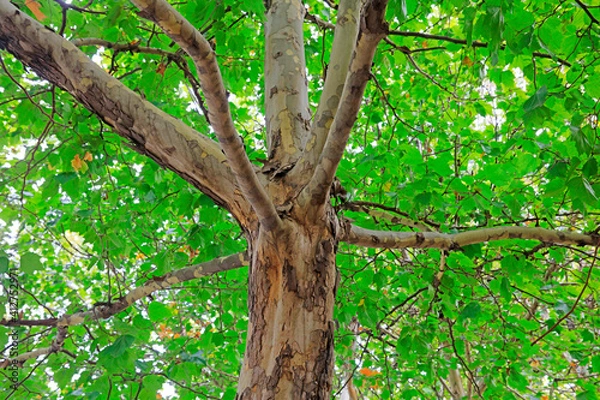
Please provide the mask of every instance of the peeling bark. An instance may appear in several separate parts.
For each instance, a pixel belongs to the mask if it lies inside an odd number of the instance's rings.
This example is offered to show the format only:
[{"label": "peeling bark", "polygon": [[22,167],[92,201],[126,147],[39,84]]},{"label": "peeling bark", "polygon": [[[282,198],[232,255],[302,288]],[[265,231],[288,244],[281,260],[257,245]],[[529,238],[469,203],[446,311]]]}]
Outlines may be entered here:
[{"label": "peeling bark", "polygon": [[275,229],[280,224],[280,220],[273,204],[263,186],[259,181],[254,166],[250,163],[240,136],[236,130],[231,116],[228,97],[216,59],[216,55],[208,42],[196,28],[164,0],[131,0],[140,10],[142,16],[156,23],[166,34],[183,48],[191,57],[196,67],[209,112],[209,119],[224,152],[238,184],[244,196],[252,206],[261,224],[269,229]]},{"label": "peeling bark", "polygon": [[320,99],[318,108],[310,132],[311,136],[307,144],[302,162],[297,169],[302,173],[306,171],[312,172],[322,151],[334,118],[337,113],[353,52],[356,44],[360,15],[360,0],[342,0],[339,5],[337,21],[331,53],[323,90]]},{"label": "peeling bark", "polygon": [[308,95],[303,34],[304,7],[300,0],[283,1],[274,0],[267,12],[267,21],[265,27],[266,46],[265,53],[265,113],[267,129],[267,145],[269,157],[269,163],[264,167],[268,170],[279,170],[292,166],[296,161],[307,140],[311,116],[308,104]]},{"label": "peeling bark", "polygon": [[333,311],[337,274],[335,265],[337,222],[331,212],[327,218],[323,218],[319,224],[311,226],[303,226],[290,219],[284,220],[284,231],[275,236],[259,233],[252,241],[254,250],[251,265],[248,300],[250,319],[246,351],[238,388],[238,399],[329,399],[331,394],[334,355],[333,340],[334,332]]},{"label": "peeling bark", "polygon": [[368,247],[393,249],[410,248],[435,248],[447,250],[456,250],[466,245],[506,239],[522,239],[537,240],[544,243],[553,244],[587,246],[600,246],[600,234],[587,234],[550,230],[538,227],[524,227],[512,226],[488,228],[482,228],[464,232],[452,234],[432,232],[392,232],[371,230],[358,227],[350,224],[346,224],[340,240],[348,243]]},{"label": "peeling bark", "polygon": [[334,179],[337,168],[342,158],[350,133],[358,114],[366,84],[370,78],[372,61],[378,44],[385,35],[387,28],[384,18],[387,0],[374,0],[367,3],[364,8],[362,14],[358,39],[338,107],[338,111],[333,119],[330,132],[325,142],[313,175],[300,194],[300,203],[312,215],[316,215],[321,207],[325,204],[329,196],[329,190]]}]

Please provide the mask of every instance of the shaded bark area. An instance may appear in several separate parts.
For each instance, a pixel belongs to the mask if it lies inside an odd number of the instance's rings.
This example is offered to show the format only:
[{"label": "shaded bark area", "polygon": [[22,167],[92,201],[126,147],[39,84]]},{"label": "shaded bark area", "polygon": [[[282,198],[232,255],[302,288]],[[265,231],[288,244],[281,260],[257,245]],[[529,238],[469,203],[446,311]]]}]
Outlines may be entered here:
[{"label": "shaded bark area", "polygon": [[329,399],[331,395],[334,355],[333,339],[334,335],[333,310],[337,279],[335,259],[337,245],[335,216],[331,213],[316,225],[306,227],[291,219],[284,219],[284,228],[279,232],[264,235],[260,230],[251,240],[252,253],[248,300],[250,322],[245,355],[238,388],[238,399]]}]

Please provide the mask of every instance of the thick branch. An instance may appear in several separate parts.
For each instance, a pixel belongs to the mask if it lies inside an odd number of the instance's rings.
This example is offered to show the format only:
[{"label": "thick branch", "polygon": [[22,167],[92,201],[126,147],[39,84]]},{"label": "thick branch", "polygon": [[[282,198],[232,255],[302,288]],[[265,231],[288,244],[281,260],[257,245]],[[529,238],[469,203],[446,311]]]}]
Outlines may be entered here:
[{"label": "thick branch", "polygon": [[360,0],[342,0],[339,5],[336,28],[326,76],[323,91],[320,98],[318,108],[312,125],[310,141],[307,145],[305,158],[308,163],[307,167],[302,165],[301,171],[306,169],[313,171],[324,146],[331,126],[338,109],[352,56],[356,43],[360,13]]},{"label": "thick branch", "polygon": [[[172,52],[156,48],[144,46],[140,46],[140,42],[120,43],[111,42],[103,39],[95,38],[83,38],[70,41],[77,47],[90,46],[95,46],[102,47],[113,50],[114,54],[126,52],[158,55],[174,62],[183,73],[185,77],[191,85],[191,90],[195,100],[202,111],[207,122],[210,126],[208,112],[200,95],[200,84],[195,76],[191,71],[188,65],[187,59],[179,52]],[[118,78],[119,79],[128,74],[132,73],[135,69],[126,72],[124,75]]]},{"label": "thick branch", "polygon": [[267,141],[269,161],[268,169],[274,169],[287,168],[295,162],[306,145],[311,117],[308,101],[308,94],[303,33],[303,22],[305,9],[300,0],[273,0],[270,7],[267,11],[265,29],[265,112],[267,132]]},{"label": "thick branch", "polygon": [[208,195],[219,204],[227,208],[241,221],[248,218],[250,208],[233,183],[234,178],[218,145],[213,141],[160,110],[108,74],[72,44],[43,26],[17,9],[7,0],[0,0],[0,48],[8,51],[42,77],[70,93],[87,108],[95,113],[124,137],[130,140],[138,152],[148,156],[163,166],[170,169]]},{"label": "thick branch", "polygon": [[377,45],[387,32],[387,26],[384,20],[385,11],[387,4],[387,0],[372,0],[365,7],[362,14],[360,32],[344,87],[338,111],[333,120],[331,130],[328,136],[314,173],[309,183],[303,190],[300,197],[300,204],[310,204],[315,208],[321,207],[325,202],[349,137],[350,132],[357,117],[365,87],[370,75],[371,66]]},{"label": "thick branch", "polygon": [[366,247],[395,249],[408,248],[435,248],[449,250],[455,250],[467,245],[506,239],[522,239],[537,240],[545,243],[559,245],[600,246],[600,234],[585,234],[552,230],[536,227],[503,227],[485,228],[453,234],[430,232],[388,232],[365,229],[352,225],[347,225],[341,240],[348,243]]},{"label": "thick branch", "polygon": [[86,322],[101,319],[106,319],[126,309],[139,300],[159,290],[162,290],[183,282],[211,275],[220,272],[239,268],[248,265],[249,261],[245,253],[239,253],[228,256],[219,258],[178,270],[160,277],[155,277],[149,280],[142,285],[132,290],[123,297],[111,304],[97,305],[89,310],[69,315],[65,315],[59,318],[51,318],[40,320],[25,320],[21,321],[7,320],[0,321],[0,325],[7,326],[56,326],[61,327],[79,325]]},{"label": "thick branch", "polygon": [[56,338],[52,342],[51,346],[43,348],[39,348],[25,353],[19,354],[13,359],[5,359],[0,365],[5,366],[12,365],[16,363],[22,363],[27,360],[36,358],[43,355],[47,355],[61,351],[68,332],[66,327],[59,327]]},{"label": "thick branch", "polygon": [[156,23],[165,33],[188,53],[195,63],[203,92],[205,96],[211,125],[217,136],[244,197],[248,200],[256,213],[262,225],[268,229],[273,229],[281,223],[273,204],[257,177],[253,167],[248,158],[241,139],[234,126],[229,107],[228,97],[216,59],[216,55],[208,42],[196,28],[164,0],[131,0],[141,10],[139,15]]},{"label": "thick branch", "polygon": [[88,320],[105,319],[122,311],[132,305],[132,304],[156,291],[168,288],[174,285],[187,281],[207,276],[220,272],[238,268],[248,265],[248,260],[245,253],[238,253],[228,256],[219,258],[203,263],[184,268],[165,275],[161,277],[156,277],[146,282],[142,285],[132,290],[126,295],[114,303],[109,305],[96,307],[91,310],[59,318],[56,323],[57,326],[67,326],[80,324]]}]

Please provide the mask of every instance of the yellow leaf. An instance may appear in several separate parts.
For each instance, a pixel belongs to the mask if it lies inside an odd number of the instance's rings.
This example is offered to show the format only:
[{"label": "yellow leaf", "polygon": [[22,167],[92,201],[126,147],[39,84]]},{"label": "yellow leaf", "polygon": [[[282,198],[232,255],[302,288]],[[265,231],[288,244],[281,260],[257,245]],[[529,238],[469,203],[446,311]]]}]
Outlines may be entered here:
[{"label": "yellow leaf", "polygon": [[358,306],[363,306],[365,302],[364,298],[360,300],[358,304]]},{"label": "yellow leaf", "polygon": [[160,63],[158,67],[157,68],[156,73],[162,76],[164,76],[164,74],[166,70],[167,65],[164,63]]},{"label": "yellow leaf", "polygon": [[40,10],[41,6],[41,5],[38,1],[32,0],[26,0],[25,4],[26,6],[34,15],[39,21],[42,21],[47,18],[45,14]]},{"label": "yellow leaf", "polygon": [[462,64],[467,66],[470,67],[474,65],[474,62],[467,56],[465,56],[462,61]]},{"label": "yellow leaf", "polygon": [[83,167],[85,163],[80,158],[78,154],[76,154],[71,162],[71,164],[77,173],[78,172],[83,168]]},{"label": "yellow leaf", "polygon": [[360,373],[365,376],[367,377],[371,377],[379,374],[379,372],[377,371],[375,371],[365,367],[360,369],[359,372]]},{"label": "yellow leaf", "polygon": [[88,151],[89,152],[86,152],[83,158],[84,161],[92,161],[93,159],[93,158],[92,154]]},{"label": "yellow leaf", "polygon": [[389,191],[391,187],[391,183],[389,182],[385,183],[385,185],[384,183],[383,188],[385,191]]}]

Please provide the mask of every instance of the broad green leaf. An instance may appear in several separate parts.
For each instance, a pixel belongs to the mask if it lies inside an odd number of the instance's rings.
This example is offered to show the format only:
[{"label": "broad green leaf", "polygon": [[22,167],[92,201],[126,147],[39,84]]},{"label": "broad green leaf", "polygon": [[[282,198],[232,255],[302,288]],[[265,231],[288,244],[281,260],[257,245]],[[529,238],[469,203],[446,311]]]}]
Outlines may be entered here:
[{"label": "broad green leaf", "polygon": [[545,85],[539,88],[523,105],[523,110],[527,113],[531,112],[536,109],[543,106],[547,96],[548,91]]},{"label": "broad green leaf", "polygon": [[152,322],[156,322],[161,321],[168,317],[172,316],[172,311],[168,307],[161,303],[156,301],[152,301],[148,306],[148,316]]},{"label": "broad green leaf", "polygon": [[464,307],[461,314],[462,318],[467,319],[477,319],[481,313],[481,307],[479,303],[475,302],[471,302]]},{"label": "broad green leaf", "polygon": [[21,255],[20,260],[20,264],[19,269],[26,274],[30,274],[43,268],[43,264],[41,262],[39,255],[29,252],[28,252]]},{"label": "broad green leaf", "polygon": [[117,338],[113,344],[104,349],[110,356],[118,357],[124,354],[126,350],[130,348],[133,343],[135,339],[132,335],[124,335]]},{"label": "broad green leaf", "polygon": [[597,204],[598,198],[596,193],[594,189],[587,179],[581,177],[570,179],[570,181],[567,184],[570,194],[573,199],[578,199],[588,204],[592,205]]}]

